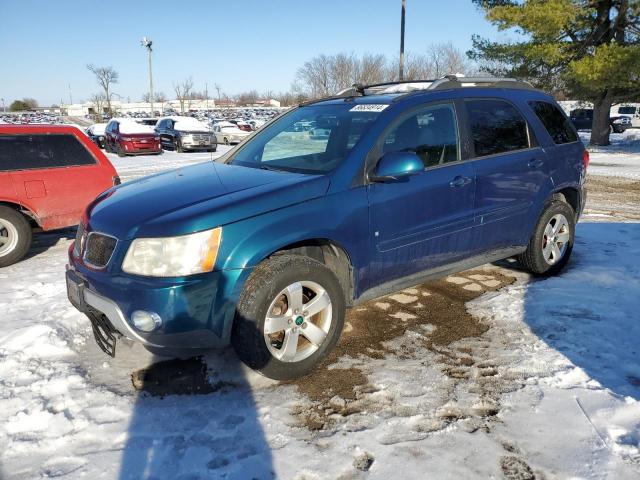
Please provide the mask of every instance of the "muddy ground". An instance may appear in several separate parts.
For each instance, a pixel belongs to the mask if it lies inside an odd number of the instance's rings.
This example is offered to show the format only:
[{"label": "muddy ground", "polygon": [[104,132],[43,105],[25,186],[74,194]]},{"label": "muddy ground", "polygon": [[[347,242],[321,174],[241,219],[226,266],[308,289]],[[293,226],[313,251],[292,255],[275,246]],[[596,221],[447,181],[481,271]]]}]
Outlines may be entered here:
[{"label": "muddy ground", "polygon": [[585,207],[585,220],[588,221],[594,217],[598,217],[599,221],[605,220],[614,221],[636,221],[640,220],[640,181],[622,178],[601,176],[592,175],[588,177],[587,186],[587,203]]}]

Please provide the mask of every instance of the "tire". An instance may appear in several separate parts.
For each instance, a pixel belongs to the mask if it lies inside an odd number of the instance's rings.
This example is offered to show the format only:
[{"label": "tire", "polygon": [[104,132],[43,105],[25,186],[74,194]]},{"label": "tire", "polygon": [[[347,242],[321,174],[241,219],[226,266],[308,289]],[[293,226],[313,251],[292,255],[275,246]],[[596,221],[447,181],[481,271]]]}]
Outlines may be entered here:
[{"label": "tire", "polygon": [[226,145],[230,145],[229,139],[225,137],[223,140],[223,143]]},{"label": "tire", "polygon": [[8,266],[21,260],[29,250],[32,240],[32,230],[30,225],[24,215],[17,211],[8,207],[0,206],[0,242],[0,267]]},{"label": "tire", "polygon": [[[260,264],[248,278],[237,305],[231,340],[238,357],[247,365],[269,378],[277,380],[292,380],[308,374],[335,346],[343,328],[346,306],[343,292],[335,274],[323,264],[305,256],[285,254],[273,256]],[[269,311],[276,322],[271,323],[273,332],[268,338],[264,333]],[[313,308],[313,299],[321,300],[325,307],[314,314],[304,308]],[[301,309],[294,310],[295,300],[288,301],[296,296],[295,292],[299,293]],[[306,338],[318,334],[322,340],[313,343]],[[309,293],[315,290],[319,292],[315,297],[309,298]],[[286,308],[286,314],[273,313],[277,308],[280,312]],[[295,343],[286,343],[294,337]],[[277,325],[285,325],[278,330]],[[293,347],[287,351],[287,345]],[[327,298],[330,303],[326,305]]]},{"label": "tire", "polygon": [[184,151],[184,150],[181,144],[178,139],[175,139],[174,142],[174,150],[179,153],[183,153]]},{"label": "tire", "polygon": [[117,145],[116,152],[119,158],[120,156],[121,158],[126,156],[125,152],[123,151],[121,146],[119,145]]},{"label": "tire", "polygon": [[[540,276],[551,276],[561,271],[569,260],[573,248],[575,233],[575,211],[563,200],[555,199],[548,203],[540,217],[525,252],[518,256],[519,263],[532,274]],[[555,232],[550,240],[548,233],[560,226],[560,230]],[[566,238],[566,242],[560,242],[560,238]],[[551,225],[551,231],[546,230]],[[558,250],[553,248],[554,243]]]}]

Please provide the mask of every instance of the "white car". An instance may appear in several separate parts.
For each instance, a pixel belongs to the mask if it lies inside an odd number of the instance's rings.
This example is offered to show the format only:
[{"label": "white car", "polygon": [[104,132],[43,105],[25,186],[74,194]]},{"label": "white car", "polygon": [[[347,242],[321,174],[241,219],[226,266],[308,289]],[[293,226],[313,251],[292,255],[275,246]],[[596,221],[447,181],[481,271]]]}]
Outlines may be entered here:
[{"label": "white car", "polygon": [[232,123],[228,122],[219,122],[213,126],[213,131],[216,137],[218,143],[228,145],[238,143],[240,142],[251,133],[240,129]]}]

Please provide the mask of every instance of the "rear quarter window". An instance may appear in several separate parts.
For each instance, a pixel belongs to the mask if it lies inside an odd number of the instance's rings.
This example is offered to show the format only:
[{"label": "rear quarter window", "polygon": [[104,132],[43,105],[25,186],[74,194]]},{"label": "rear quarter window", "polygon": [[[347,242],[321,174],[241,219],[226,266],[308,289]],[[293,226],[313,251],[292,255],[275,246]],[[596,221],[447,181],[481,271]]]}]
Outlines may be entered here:
[{"label": "rear quarter window", "polygon": [[546,129],[555,144],[562,144],[576,142],[578,138],[571,123],[558,107],[548,102],[540,101],[530,101],[529,105],[540,120]]},{"label": "rear quarter window", "polygon": [[495,99],[484,99],[480,100],[466,100],[470,128],[476,156],[478,157],[498,154],[516,150],[526,149],[530,147],[527,123],[521,113],[512,105],[506,101]]},{"label": "rear quarter window", "polygon": [[26,170],[93,165],[97,163],[94,157],[74,135],[68,134],[21,134],[19,135],[0,135],[0,171]]}]

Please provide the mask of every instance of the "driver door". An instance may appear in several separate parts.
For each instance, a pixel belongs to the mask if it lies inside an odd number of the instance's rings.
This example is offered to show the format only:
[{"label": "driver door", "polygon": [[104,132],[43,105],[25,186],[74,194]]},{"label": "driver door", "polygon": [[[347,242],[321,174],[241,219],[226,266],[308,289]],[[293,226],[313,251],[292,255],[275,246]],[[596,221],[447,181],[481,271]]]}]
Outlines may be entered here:
[{"label": "driver door", "polygon": [[404,277],[460,260],[470,253],[475,185],[474,165],[464,161],[458,128],[459,122],[454,103],[444,102],[420,107],[397,119],[384,133],[376,151],[377,157],[393,151],[415,151],[423,161],[425,167],[423,171],[403,180],[368,184],[368,192],[370,224],[374,247],[374,263],[369,288]]}]

